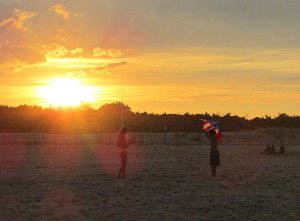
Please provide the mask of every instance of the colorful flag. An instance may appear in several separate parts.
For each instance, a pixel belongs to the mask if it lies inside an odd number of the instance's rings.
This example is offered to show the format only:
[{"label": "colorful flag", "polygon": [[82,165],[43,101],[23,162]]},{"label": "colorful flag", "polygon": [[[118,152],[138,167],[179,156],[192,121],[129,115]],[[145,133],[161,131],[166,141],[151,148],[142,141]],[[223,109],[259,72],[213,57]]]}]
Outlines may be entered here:
[{"label": "colorful flag", "polygon": [[200,120],[204,122],[203,129],[205,131],[215,130],[217,138],[218,138],[218,139],[220,143],[222,138],[221,131],[221,127],[220,122],[216,121],[210,120],[199,118],[193,117],[196,119]]}]

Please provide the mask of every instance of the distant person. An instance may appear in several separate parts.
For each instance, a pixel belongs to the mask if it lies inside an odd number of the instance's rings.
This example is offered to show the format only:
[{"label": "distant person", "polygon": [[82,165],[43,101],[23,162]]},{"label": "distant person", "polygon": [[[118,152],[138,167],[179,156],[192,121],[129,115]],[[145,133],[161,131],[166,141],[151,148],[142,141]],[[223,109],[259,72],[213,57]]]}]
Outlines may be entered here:
[{"label": "distant person", "polygon": [[270,154],[276,154],[276,151],[274,145],[272,143],[270,150]]},{"label": "distant person", "polygon": [[127,157],[127,150],[129,147],[129,143],[126,138],[126,136],[128,133],[128,128],[126,127],[124,127],[120,130],[117,143],[117,147],[119,148],[119,153],[121,160],[121,166],[119,171],[118,178],[121,178],[121,175],[124,179],[126,177],[126,173]]},{"label": "distant person", "polygon": [[270,145],[267,145],[264,151],[264,153],[269,154],[270,154],[271,150],[271,149]]},{"label": "distant person", "polygon": [[283,144],[281,143],[280,149],[279,150],[280,154],[284,154],[285,152],[285,148]]},{"label": "distant person", "polygon": [[211,130],[207,132],[206,133],[207,138],[210,140],[211,147],[210,158],[210,164],[212,173],[211,176],[216,176],[216,170],[217,166],[220,166],[220,158],[218,148],[218,139],[216,135],[216,131],[215,130]]}]

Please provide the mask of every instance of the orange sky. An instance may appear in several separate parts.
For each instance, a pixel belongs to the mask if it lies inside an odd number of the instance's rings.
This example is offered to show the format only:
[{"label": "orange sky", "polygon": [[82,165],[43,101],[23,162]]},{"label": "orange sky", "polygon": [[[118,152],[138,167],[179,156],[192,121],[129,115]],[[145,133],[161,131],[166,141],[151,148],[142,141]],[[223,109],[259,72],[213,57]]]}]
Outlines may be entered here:
[{"label": "orange sky", "polygon": [[[190,0],[188,5],[179,0],[149,1],[118,0],[112,1],[97,0],[78,1],[74,0],[54,1],[16,0],[0,2],[0,104],[16,106],[23,104],[47,106],[57,103],[68,105],[70,100],[89,102],[96,108],[108,102],[122,101],[122,81],[125,102],[135,111],[145,111],[159,113],[201,113],[205,112],[223,114],[230,113],[248,117],[267,115],[276,116],[279,112],[294,115],[300,115],[300,92],[299,88],[300,78],[300,48],[298,27],[300,3],[293,1],[262,1],[254,0],[243,4],[236,0],[218,1]],[[68,82],[56,79],[71,79],[81,85],[72,89]],[[64,82],[65,86],[58,89],[57,82]]]}]

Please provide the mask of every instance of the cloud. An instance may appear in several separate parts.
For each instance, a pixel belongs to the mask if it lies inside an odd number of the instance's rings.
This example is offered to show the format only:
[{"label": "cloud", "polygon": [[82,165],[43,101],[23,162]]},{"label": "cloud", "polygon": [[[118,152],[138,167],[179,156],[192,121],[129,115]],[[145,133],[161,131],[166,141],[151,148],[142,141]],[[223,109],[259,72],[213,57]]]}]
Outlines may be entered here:
[{"label": "cloud", "polygon": [[125,65],[128,63],[125,61],[121,61],[123,62],[113,63],[108,64],[97,66],[99,67],[95,68],[95,70],[100,71],[105,69],[109,69],[114,68]]},{"label": "cloud", "polygon": [[49,8],[49,11],[53,11],[58,14],[62,16],[63,18],[67,20],[70,19],[71,13],[68,11],[67,10],[64,5],[60,4],[56,4],[58,5],[54,5],[53,7]]},{"label": "cloud", "polygon": [[105,49],[98,47],[97,47],[93,49],[93,53],[94,57],[100,57],[105,56],[115,58],[122,56],[123,54],[122,50],[116,49]]},{"label": "cloud", "polygon": [[65,46],[60,44],[55,43],[51,43],[42,46],[43,50],[43,52],[47,58],[71,58],[80,57],[80,55],[84,56],[83,51],[84,53],[84,49],[82,48],[69,49]]},{"label": "cloud", "polygon": [[35,16],[36,14],[36,13],[25,11],[23,11],[19,9],[14,9],[15,17],[8,18],[1,21],[0,22],[0,32],[4,31],[8,29],[13,28],[19,29],[23,31],[27,31],[28,29],[25,25],[26,20],[27,20]]},{"label": "cloud", "polygon": [[80,54],[83,53],[83,48],[77,48],[75,49],[70,51],[71,54],[74,55]]},{"label": "cloud", "polygon": [[24,68],[24,67],[45,62],[46,60],[45,56],[39,52],[40,51],[30,45],[15,45],[8,43],[10,42],[6,42],[2,44],[0,44],[0,55],[1,53],[0,62],[0,67],[1,69],[5,68],[9,68],[13,70],[13,72],[16,72]]},{"label": "cloud", "polygon": [[126,60],[121,62],[111,63],[98,65],[89,69],[87,69],[88,73],[94,75],[92,74],[99,75],[109,75],[113,74],[108,70],[112,70],[111,69],[119,67],[127,64]]},{"label": "cloud", "polygon": [[68,36],[66,31],[63,29],[57,29],[56,34],[54,38],[57,42],[58,41],[65,42],[66,41]]},{"label": "cloud", "polygon": [[79,70],[77,71],[69,72],[67,75],[70,77],[77,78],[81,78],[87,76],[87,73],[83,70]]},{"label": "cloud", "polygon": [[10,27],[12,27],[15,20],[15,18],[9,18],[2,20],[0,23],[0,30],[1,32],[5,30]]},{"label": "cloud", "polygon": [[51,43],[43,46],[44,54],[45,54],[47,58],[59,58],[64,57],[69,54],[69,50],[63,45],[58,44],[54,43]]}]

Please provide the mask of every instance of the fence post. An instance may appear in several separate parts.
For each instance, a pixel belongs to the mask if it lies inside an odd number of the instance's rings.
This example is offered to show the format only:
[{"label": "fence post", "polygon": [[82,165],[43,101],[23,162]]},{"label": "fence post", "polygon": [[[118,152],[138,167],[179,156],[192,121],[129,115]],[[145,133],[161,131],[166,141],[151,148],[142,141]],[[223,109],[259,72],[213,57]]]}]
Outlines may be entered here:
[{"label": "fence post", "polygon": [[252,130],[250,128],[249,133],[249,141],[248,145],[251,146],[252,134]]}]

